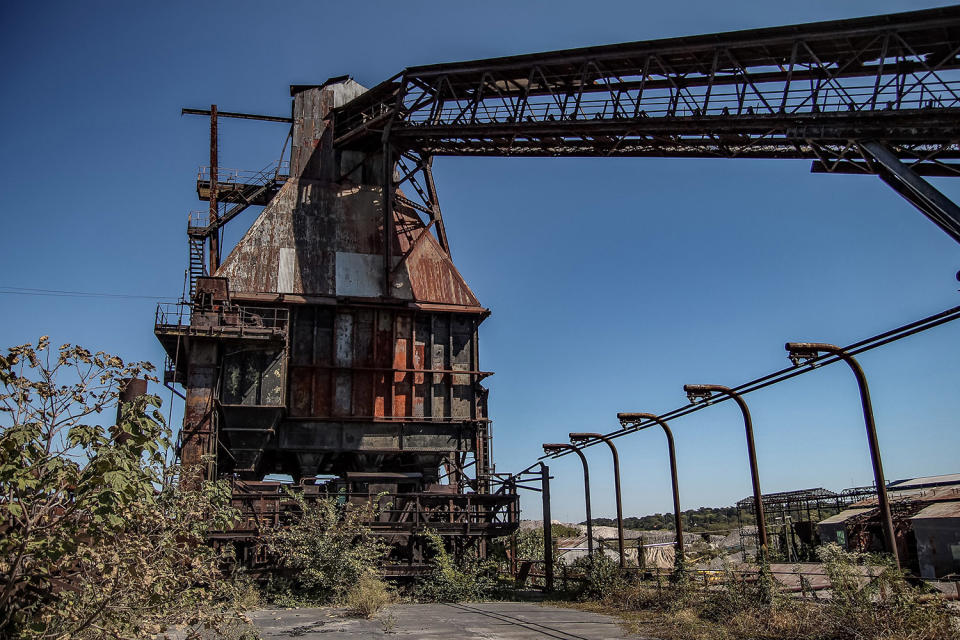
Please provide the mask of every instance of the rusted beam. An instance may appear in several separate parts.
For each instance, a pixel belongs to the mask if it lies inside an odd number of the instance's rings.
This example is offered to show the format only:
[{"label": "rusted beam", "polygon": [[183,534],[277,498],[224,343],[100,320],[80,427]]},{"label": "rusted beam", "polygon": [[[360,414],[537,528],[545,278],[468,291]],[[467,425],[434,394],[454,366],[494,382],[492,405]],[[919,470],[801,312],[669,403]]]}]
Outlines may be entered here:
[{"label": "rusted beam", "polygon": [[[218,222],[218,203],[217,199],[218,183],[218,123],[217,104],[212,104],[210,110],[210,180],[209,203],[209,225],[215,227]],[[214,276],[219,266],[219,231],[209,234],[209,275]]]},{"label": "rusted beam", "polygon": [[[216,115],[220,117],[276,122],[292,124],[294,119],[288,117],[270,116],[235,112],[219,111]],[[214,110],[182,108],[181,115],[191,115],[212,116]]]}]

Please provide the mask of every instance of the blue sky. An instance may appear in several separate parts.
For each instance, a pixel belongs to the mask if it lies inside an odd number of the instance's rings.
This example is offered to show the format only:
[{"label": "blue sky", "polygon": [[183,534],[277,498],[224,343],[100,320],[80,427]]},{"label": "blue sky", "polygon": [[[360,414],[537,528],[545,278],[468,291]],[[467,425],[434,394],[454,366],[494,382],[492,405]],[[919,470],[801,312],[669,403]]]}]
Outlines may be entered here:
[{"label": "blue sky", "polygon": [[[481,367],[497,372],[488,382],[498,471],[516,471],[537,459],[541,442],[563,440],[568,430],[613,430],[617,411],[663,412],[684,404],[683,383],[700,382],[734,385],[787,365],[782,342],[801,338],[845,344],[960,303],[954,274],[960,266],[960,247],[875,177],[811,175],[808,162],[656,159],[439,159],[434,166],[455,262],[483,304],[494,312],[481,329]],[[0,4],[2,172],[3,179],[0,286],[177,298],[186,261],[185,214],[201,207],[193,191],[194,174],[207,155],[207,120],[178,115],[182,106],[287,115],[290,85],[347,73],[368,87],[411,65],[908,10],[950,2],[700,2],[570,2],[402,3],[165,3],[49,2]],[[833,366],[751,395],[764,491],[870,484],[872,478],[855,383],[848,370]],[[888,479],[960,471],[958,322],[864,354]],[[0,344],[11,345],[46,335],[135,359],[163,360],[152,330],[154,299],[0,295]],[[726,403],[675,422],[683,507],[727,505],[750,493],[741,417]],[[626,514],[665,512],[671,505],[663,437],[651,431],[620,439]],[[285,126],[226,120],[221,125],[221,165],[254,170],[278,159]],[[554,516],[566,520],[583,519],[579,462],[567,457],[554,463]],[[613,514],[609,456],[598,448],[590,451],[596,515]],[[530,494],[523,504],[525,517],[539,516],[539,497]],[[935,185],[960,201],[960,185],[941,178]],[[254,214],[232,222],[234,240]]]}]

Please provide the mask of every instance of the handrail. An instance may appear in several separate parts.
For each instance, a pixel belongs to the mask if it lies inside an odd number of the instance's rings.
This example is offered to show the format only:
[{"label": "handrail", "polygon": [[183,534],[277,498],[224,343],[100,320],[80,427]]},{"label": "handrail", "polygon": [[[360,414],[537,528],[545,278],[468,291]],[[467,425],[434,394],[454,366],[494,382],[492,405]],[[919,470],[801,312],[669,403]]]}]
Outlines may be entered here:
[{"label": "handrail", "polygon": [[[217,167],[218,183],[261,184],[286,178],[289,174],[289,161],[282,161],[277,163],[272,163],[259,170],[247,170],[232,168]],[[210,181],[210,165],[202,165],[198,168],[197,181]]]},{"label": "handrail", "polygon": [[191,326],[191,313],[202,313],[209,317],[215,314],[217,323],[196,328],[200,331],[206,332],[214,328],[232,328],[240,331],[252,329],[265,329],[285,334],[289,325],[289,309],[281,307],[269,307],[230,305],[208,310],[200,309],[192,309],[192,305],[185,303],[159,303],[156,310],[155,327],[182,327],[188,330]]}]

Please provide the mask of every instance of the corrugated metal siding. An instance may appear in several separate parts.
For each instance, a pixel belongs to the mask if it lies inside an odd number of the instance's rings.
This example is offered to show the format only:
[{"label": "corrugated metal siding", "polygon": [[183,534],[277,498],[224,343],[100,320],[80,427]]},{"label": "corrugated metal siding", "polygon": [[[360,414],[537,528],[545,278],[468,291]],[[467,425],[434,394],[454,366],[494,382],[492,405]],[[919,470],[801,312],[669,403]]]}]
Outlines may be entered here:
[{"label": "corrugated metal siding", "polygon": [[477,370],[475,342],[478,319],[477,315],[316,306],[304,306],[295,308],[291,341],[290,416],[305,418],[415,418],[423,420],[470,420],[484,417],[478,415]]}]

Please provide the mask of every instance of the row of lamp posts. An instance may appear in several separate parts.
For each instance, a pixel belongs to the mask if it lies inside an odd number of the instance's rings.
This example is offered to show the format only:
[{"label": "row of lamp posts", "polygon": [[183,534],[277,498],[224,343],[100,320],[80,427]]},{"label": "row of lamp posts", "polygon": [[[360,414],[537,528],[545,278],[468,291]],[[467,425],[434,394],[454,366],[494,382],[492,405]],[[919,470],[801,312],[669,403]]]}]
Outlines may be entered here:
[{"label": "row of lamp posts", "polygon": [[[824,343],[787,343],[785,347],[793,364],[797,366],[806,363],[816,366],[814,362],[823,353],[835,356],[845,361],[852,368],[858,384],[877,491],[886,551],[892,555],[897,567],[900,565],[868,386],[863,370],[855,358],[839,347]],[[604,441],[612,452],[617,518],[619,561],[621,569],[626,566],[618,452],[611,439],[599,433],[575,432],[569,434],[570,443],[550,443],[542,445],[546,454],[556,454],[568,450],[578,454],[583,467],[587,534],[588,556],[593,557],[593,536],[588,463],[582,451],[583,445],[592,441]],[[765,558],[768,550],[767,534],[754,439],[752,419],[748,407],[740,394],[728,387],[720,385],[688,385],[683,386],[691,403],[703,402],[710,403],[715,394],[726,395],[735,401],[741,410],[744,422],[756,520],[760,559]],[[657,415],[650,413],[619,413],[617,417],[622,427],[651,421],[662,427],[667,439],[672,485],[677,557],[682,559],[684,550],[675,449],[673,435],[667,423]]]}]

